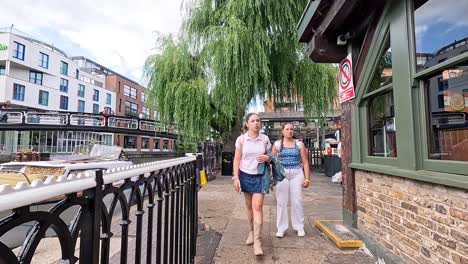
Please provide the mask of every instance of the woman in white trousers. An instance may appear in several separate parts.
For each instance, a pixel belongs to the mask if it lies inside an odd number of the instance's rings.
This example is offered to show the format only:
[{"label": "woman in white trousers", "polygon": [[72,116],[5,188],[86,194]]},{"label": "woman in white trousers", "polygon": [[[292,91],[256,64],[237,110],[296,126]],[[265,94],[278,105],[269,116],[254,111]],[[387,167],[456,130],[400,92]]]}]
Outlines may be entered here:
[{"label": "woman in white trousers", "polygon": [[302,188],[307,188],[310,182],[310,174],[307,151],[303,143],[294,138],[294,128],[292,124],[288,123],[283,126],[282,133],[282,139],[275,142],[272,149],[272,153],[277,154],[280,162],[289,176],[289,180],[285,179],[277,184],[276,188],[277,210],[277,231],[276,236],[282,238],[289,226],[288,215],[288,202],[289,194],[291,197],[291,216],[292,228],[297,231],[298,236],[305,236],[304,227],[304,219],[302,195]]}]

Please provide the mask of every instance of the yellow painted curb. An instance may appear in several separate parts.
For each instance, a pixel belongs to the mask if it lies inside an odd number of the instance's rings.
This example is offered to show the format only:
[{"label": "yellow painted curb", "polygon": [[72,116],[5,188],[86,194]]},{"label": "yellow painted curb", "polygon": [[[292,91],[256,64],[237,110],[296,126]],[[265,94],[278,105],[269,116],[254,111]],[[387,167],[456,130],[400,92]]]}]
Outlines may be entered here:
[{"label": "yellow painted curb", "polygon": [[358,248],[362,246],[363,242],[360,240],[343,240],[341,239],[327,227],[324,223],[327,222],[343,222],[340,220],[316,220],[315,222],[315,226],[327,235],[338,247],[343,248]]}]

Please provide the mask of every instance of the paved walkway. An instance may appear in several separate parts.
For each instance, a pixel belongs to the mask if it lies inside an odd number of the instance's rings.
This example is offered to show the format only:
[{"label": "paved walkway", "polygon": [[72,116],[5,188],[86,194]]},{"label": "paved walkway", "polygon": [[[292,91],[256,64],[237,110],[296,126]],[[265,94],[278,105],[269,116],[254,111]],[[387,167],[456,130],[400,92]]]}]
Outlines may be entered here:
[{"label": "paved walkway", "polygon": [[333,220],[341,218],[341,186],[331,182],[330,178],[320,174],[313,173],[311,185],[304,193],[304,209],[306,217],[305,229],[306,237],[298,237],[292,229],[288,230],[284,238],[276,238],[276,204],[274,193],[270,192],[265,199],[264,212],[263,243],[264,257],[254,257],[252,245],[247,247],[244,243],[248,231],[243,196],[234,191],[231,184],[231,177],[220,176],[203,187],[199,193],[199,209],[201,220],[205,225],[199,234],[196,263],[204,263],[303,263],[351,263],[368,264],[376,262],[362,250],[342,250],[338,248],[326,237],[313,226],[314,220],[321,219]]}]

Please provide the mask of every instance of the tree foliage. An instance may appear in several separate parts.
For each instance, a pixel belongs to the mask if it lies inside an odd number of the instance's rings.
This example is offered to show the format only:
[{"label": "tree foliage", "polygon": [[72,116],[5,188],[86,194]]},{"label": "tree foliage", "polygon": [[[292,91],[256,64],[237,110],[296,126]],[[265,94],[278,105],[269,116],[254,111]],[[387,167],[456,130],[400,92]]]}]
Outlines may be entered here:
[{"label": "tree foliage", "polygon": [[242,117],[249,102],[257,96],[264,97],[273,97],[277,101],[303,99],[305,112],[308,117],[322,115],[330,108],[336,96],[336,71],[333,66],[313,64],[305,54],[303,47],[299,45],[296,30],[296,26],[308,0],[273,1],[269,0],[195,0],[186,3],[187,13],[180,36],[175,40],[169,35],[160,40],[159,53],[148,58],[146,65],[146,72],[149,79],[149,99],[155,101],[165,123],[174,122],[185,137],[200,139],[207,135],[210,127],[220,131],[224,128],[229,128]]}]

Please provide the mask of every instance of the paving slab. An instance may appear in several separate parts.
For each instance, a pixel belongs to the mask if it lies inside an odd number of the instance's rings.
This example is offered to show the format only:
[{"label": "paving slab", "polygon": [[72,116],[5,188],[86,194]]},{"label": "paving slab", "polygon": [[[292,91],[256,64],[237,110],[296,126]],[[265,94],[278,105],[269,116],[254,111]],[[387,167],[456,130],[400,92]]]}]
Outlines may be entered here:
[{"label": "paving slab", "polygon": [[[244,198],[233,190],[231,177],[217,176],[215,180],[211,181],[200,190],[199,197],[200,216],[210,229],[214,230],[222,236],[211,263],[291,263],[317,263],[321,264],[350,263],[368,264],[375,263],[374,258],[366,254],[364,249],[343,250],[339,248],[325,235],[314,226],[315,220],[342,220],[341,195],[341,185],[332,183],[330,178],[318,173],[312,173],[311,184],[309,188],[304,190],[305,237],[298,237],[296,231],[289,228],[283,238],[276,238],[276,201],[274,191],[266,195],[264,205],[263,246],[264,256],[258,257],[253,254],[253,247],[245,245],[245,241],[248,231]],[[197,263],[206,263],[197,258]]]}]

